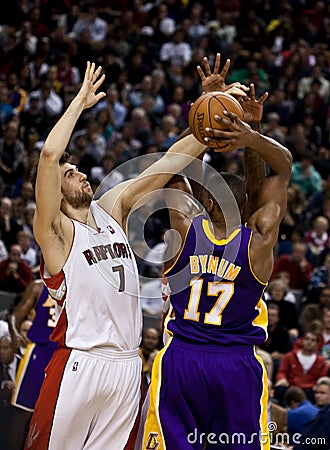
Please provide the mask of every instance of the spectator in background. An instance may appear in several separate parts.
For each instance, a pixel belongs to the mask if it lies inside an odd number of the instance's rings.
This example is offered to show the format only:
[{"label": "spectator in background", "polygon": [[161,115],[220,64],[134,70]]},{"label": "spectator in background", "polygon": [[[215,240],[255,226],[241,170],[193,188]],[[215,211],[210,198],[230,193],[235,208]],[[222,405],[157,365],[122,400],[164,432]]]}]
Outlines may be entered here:
[{"label": "spectator in background", "polygon": [[0,125],[2,126],[8,123],[12,118],[14,111],[14,109],[9,102],[9,94],[8,89],[5,83],[1,81],[0,86]]},{"label": "spectator in background", "polygon": [[3,136],[0,140],[0,175],[4,182],[7,193],[11,196],[13,193],[16,180],[17,180],[23,176],[24,168],[23,160],[24,154],[24,145],[19,136],[19,127],[14,121],[10,121],[3,127]]},{"label": "spectator in background", "polygon": [[314,160],[314,156],[310,153],[306,152],[300,156],[300,162],[295,161],[293,164],[290,184],[298,186],[306,198],[307,199],[311,198],[313,195],[322,190],[321,177],[322,176],[318,173],[313,164]]},{"label": "spectator in background", "polygon": [[305,305],[300,315],[299,319],[302,330],[304,332],[307,330],[313,320],[318,320],[322,321],[323,313],[323,309],[326,307],[330,307],[330,287],[324,287],[320,290],[319,297],[319,302]]},{"label": "spectator in background", "polygon": [[[288,244],[290,248],[286,253],[291,253],[291,246],[292,241],[297,240],[295,233],[299,233],[299,240],[303,240],[303,235],[305,230],[306,214],[305,215],[306,207],[306,201],[305,197],[302,193],[298,186],[293,185],[288,187],[288,197],[287,208],[286,213],[280,225],[279,238],[280,236],[280,253],[285,253],[284,247]],[[287,241],[285,245],[283,241]]]},{"label": "spectator in background", "polygon": [[145,96],[150,96],[154,99],[152,111],[151,112],[152,114],[161,115],[165,109],[165,105],[164,100],[159,93],[154,94],[153,85],[153,79],[151,75],[145,75],[142,80],[140,84],[136,85],[128,94],[128,101],[132,108],[137,107],[141,107],[143,104],[143,100]]},{"label": "spectator in background", "polygon": [[267,340],[259,346],[261,349],[267,351],[271,356],[273,360],[273,377],[275,377],[279,366],[285,354],[286,354],[290,351],[292,347],[292,343],[288,332],[285,327],[280,324],[280,311],[279,306],[275,303],[271,303],[267,305],[268,318],[267,335]]},{"label": "spectator in background", "polygon": [[25,208],[29,203],[36,201],[35,200],[34,193],[33,189],[32,184],[29,180],[23,180],[21,185],[18,189],[18,195],[17,197],[21,199],[23,202]]},{"label": "spectator in background", "polygon": [[90,37],[91,45],[96,48],[100,48],[102,44],[105,40],[107,33],[107,22],[101,18],[98,14],[98,8],[91,4],[86,4],[82,8],[77,20],[73,27],[72,34],[75,39],[81,36],[82,33],[88,31]]},{"label": "spectator in background", "polygon": [[22,137],[25,144],[29,150],[39,141],[42,140],[44,130],[47,126],[47,117],[43,113],[41,106],[41,102],[39,96],[34,93],[28,93],[29,103],[29,108],[27,109],[24,108],[20,115],[21,123],[21,127]]},{"label": "spectator in background", "polygon": [[[190,108],[190,104],[189,103],[185,98],[185,93],[184,89],[180,84],[179,86],[175,86],[172,92],[171,100],[170,105],[171,103],[178,104],[182,109],[181,118],[182,120],[187,122]],[[168,105],[167,107],[165,112],[168,112]]]},{"label": "spectator in background", "polygon": [[22,251],[21,246],[17,244],[14,244],[10,246],[8,258],[1,262],[0,263],[0,289],[3,290],[19,294],[21,294],[32,280],[33,278],[33,274],[31,269],[22,259]]},{"label": "spectator in background", "polygon": [[185,34],[183,29],[179,27],[178,29],[174,30],[171,40],[166,41],[160,48],[159,58],[165,69],[167,69],[171,72],[175,74],[179,70],[185,67],[190,63],[192,55],[192,49],[191,44],[185,41]]},{"label": "spectator in background", "polygon": [[99,183],[101,183],[100,187],[98,190],[98,195],[100,195],[124,180],[124,176],[119,170],[115,170],[117,160],[115,156],[112,152],[108,151],[103,155],[101,162],[101,166],[96,166],[92,167],[90,174],[90,179],[95,180]]},{"label": "spectator in background", "polygon": [[320,261],[320,255],[324,249],[328,247],[329,243],[329,232],[328,234],[329,226],[329,222],[327,218],[323,216],[318,216],[312,220],[312,226],[305,234],[305,241],[309,250],[313,257],[313,266],[317,266]]},{"label": "spectator in background", "polygon": [[314,403],[314,397],[313,388],[318,378],[327,375],[328,369],[325,359],[320,355],[317,354],[317,347],[318,337],[315,333],[308,331],[303,336],[301,348],[298,350],[294,350],[286,354],[282,360],[276,375],[276,382],[275,386],[276,390],[275,396],[283,406],[284,404],[284,396],[286,391],[289,386],[297,386],[304,390],[308,398]]},{"label": "spectator in background", "polygon": [[278,305],[279,309],[279,314],[280,324],[287,329],[292,340],[297,339],[299,332],[298,315],[297,310],[294,304],[284,299],[288,290],[287,285],[279,279],[276,279],[271,281],[267,287],[267,292],[269,296],[267,300],[267,305],[274,304]]},{"label": "spectator in background", "polygon": [[288,414],[288,428],[287,430],[291,437],[296,433],[302,433],[305,431],[306,427],[314,418],[319,411],[319,409],[308,400],[304,390],[296,386],[292,386],[287,389],[284,397],[286,405],[289,409]]},{"label": "spectator in background", "polygon": [[113,84],[108,91],[106,99],[97,104],[93,110],[94,110],[97,115],[103,108],[107,110],[111,116],[111,123],[117,131],[120,129],[124,123],[127,117],[128,109],[125,105],[120,99],[118,89]]},{"label": "spectator in background", "polygon": [[323,75],[322,70],[322,66],[316,64],[311,70],[310,76],[302,77],[298,82],[298,89],[297,91],[299,99],[303,99],[306,94],[310,92],[312,84],[316,79],[319,83],[320,87],[319,92],[326,103],[330,100],[330,83],[328,79]]},{"label": "spectator in background", "polygon": [[39,259],[38,254],[36,250],[33,246],[33,238],[31,232],[27,230],[22,230],[17,233],[17,242],[20,247],[22,251],[21,255],[21,259],[29,266],[34,274],[39,271]]},{"label": "spectator in background", "polygon": [[311,275],[311,280],[310,289],[316,288],[320,288],[329,286],[330,288],[330,251],[327,252],[323,258],[321,256],[320,260],[321,264],[315,267]]},{"label": "spectator in background", "polygon": [[13,408],[10,403],[11,396],[15,387],[15,380],[20,360],[20,357],[13,352],[11,340],[9,336],[2,336],[0,339],[0,448],[3,450],[10,450],[7,440],[8,436],[8,431],[12,418],[13,412]]},{"label": "spectator in background", "polygon": [[88,151],[87,144],[87,133],[85,129],[77,131],[73,134],[69,144],[69,151],[73,158],[73,163],[76,164],[80,171],[86,173],[87,177],[90,177],[91,168],[97,165],[97,161],[95,157],[92,153]]},{"label": "spectator in background", "polygon": [[44,122],[47,128],[42,130],[44,137],[63,111],[63,101],[59,95],[55,91],[50,80],[48,80],[46,76],[41,79],[39,90],[37,89],[29,93],[24,106],[24,111],[29,111],[30,107],[31,101],[37,101],[37,113],[44,115]]},{"label": "spectator in background", "polygon": [[[318,336],[317,351],[319,354],[323,344],[322,331],[323,326],[321,321],[317,319],[314,319],[309,325],[307,330],[305,331],[310,331],[314,333]],[[293,348],[293,350],[299,350],[301,347],[303,337],[299,337],[295,342]]]},{"label": "spectator in background", "polygon": [[78,68],[72,65],[71,64],[69,55],[66,53],[61,53],[58,58],[57,71],[57,82],[64,86],[64,91],[72,92],[78,89],[81,82],[81,76]]},{"label": "spectator in background", "polygon": [[285,145],[286,141],[286,135],[283,130],[280,126],[280,117],[278,113],[276,112],[271,112],[267,114],[267,120],[263,128],[263,131],[264,135],[268,136],[276,140],[282,144],[283,145]]},{"label": "spectator in background", "polygon": [[129,117],[128,126],[131,127],[132,133],[134,138],[140,142],[142,146],[149,144],[151,140],[151,133],[150,124],[145,110],[141,107],[136,107],[131,110]]},{"label": "spectator in background", "polygon": [[[308,204],[307,211],[310,217],[313,218],[318,216],[321,215],[324,200],[329,196],[330,192],[330,173],[328,173],[326,177],[323,179],[322,184],[322,189],[314,194],[310,199],[309,203]],[[329,221],[330,217],[328,217]]]},{"label": "spectator in background", "polygon": [[8,252],[6,247],[2,239],[0,239],[0,262],[4,260],[8,257]]},{"label": "spectator in background", "polygon": [[[301,444],[294,446],[294,450],[327,450],[330,446],[330,429],[329,425],[330,421],[330,378],[326,376],[317,380],[315,387],[315,398],[316,404],[320,409],[320,410],[308,427],[304,431],[300,439]],[[319,441],[321,437],[323,441]]]},{"label": "spectator in background", "polygon": [[86,131],[85,137],[86,141],[86,147],[87,153],[93,156],[96,160],[97,164],[101,163],[102,158],[106,152],[107,144],[106,140],[102,134],[101,130],[99,128],[98,124],[93,117],[88,117],[85,127],[83,131]]},{"label": "spectator in background", "polygon": [[[286,98],[286,94],[284,90],[280,88],[276,88],[270,95],[266,104],[264,108],[264,116],[269,124],[269,118],[276,121],[268,126],[276,127],[278,131],[278,136],[282,135],[282,138],[286,137],[284,131],[286,131],[290,124],[291,114],[291,107],[290,103]],[[273,114],[277,114],[274,117]]]},{"label": "spectator in background", "polygon": [[179,135],[179,131],[177,127],[177,122],[174,116],[170,114],[167,114],[163,116],[161,120],[160,127],[164,132],[164,137],[163,146],[166,151],[174,142],[178,137]]},{"label": "spectator in background", "polygon": [[9,251],[10,246],[16,243],[16,238],[18,231],[22,230],[23,227],[14,219],[13,215],[12,206],[12,202],[11,198],[7,197],[2,197],[0,201],[0,236],[6,247],[7,251]]},{"label": "spectator in background", "polygon": [[20,113],[23,109],[27,95],[27,91],[19,86],[17,73],[13,72],[12,72],[8,74],[7,80],[7,84],[8,92],[10,99],[10,104],[14,109],[13,113]]},{"label": "spectator in background", "polygon": [[[285,285],[287,289],[284,299],[285,300],[291,303],[296,304],[296,297],[294,293],[290,289],[290,275],[288,272],[284,271],[282,272],[278,272],[276,275],[275,280],[278,280],[282,281]],[[265,298],[267,301],[270,297],[267,295],[267,292],[265,292]]]},{"label": "spectator in background", "polygon": [[324,309],[323,307],[322,325],[321,336],[320,334],[321,346],[320,353],[325,359],[327,363],[330,372],[330,307],[325,307]]},{"label": "spectator in background", "polygon": [[308,261],[306,257],[307,251],[307,247],[306,243],[302,242],[294,242],[292,246],[291,254],[284,254],[276,258],[273,272],[272,279],[276,276],[278,272],[287,271],[290,275],[290,288],[296,290],[301,291],[305,291],[309,285],[312,269],[312,265]]}]

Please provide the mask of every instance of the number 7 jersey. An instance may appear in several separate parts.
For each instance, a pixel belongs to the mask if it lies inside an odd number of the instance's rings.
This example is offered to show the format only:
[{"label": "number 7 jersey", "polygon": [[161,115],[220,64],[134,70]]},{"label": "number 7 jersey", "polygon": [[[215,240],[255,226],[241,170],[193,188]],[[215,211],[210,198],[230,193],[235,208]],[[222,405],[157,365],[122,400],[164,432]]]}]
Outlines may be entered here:
[{"label": "number 7 jersey", "polygon": [[187,233],[183,247],[175,263],[165,272],[171,291],[170,295],[172,310],[166,321],[166,328],[169,335],[192,343],[224,345],[259,345],[267,339],[267,309],[262,297],[266,284],[257,279],[251,267],[249,251],[252,234],[252,230],[244,226],[237,228],[227,239],[217,240],[210,229],[209,223],[205,216],[199,215],[194,218]]},{"label": "number 7 jersey", "polygon": [[48,275],[45,267],[41,264],[41,274],[50,294],[57,302],[62,309],[55,329],[50,339],[68,347],[83,350],[88,350],[95,347],[106,347],[113,350],[120,350],[129,351],[137,349],[139,345],[142,327],[142,313],[139,297],[139,281],[136,261],[123,230],[113,218],[93,200],[90,211],[94,218],[97,229],[73,219],[74,235],[71,251],[60,273],[52,277]]}]

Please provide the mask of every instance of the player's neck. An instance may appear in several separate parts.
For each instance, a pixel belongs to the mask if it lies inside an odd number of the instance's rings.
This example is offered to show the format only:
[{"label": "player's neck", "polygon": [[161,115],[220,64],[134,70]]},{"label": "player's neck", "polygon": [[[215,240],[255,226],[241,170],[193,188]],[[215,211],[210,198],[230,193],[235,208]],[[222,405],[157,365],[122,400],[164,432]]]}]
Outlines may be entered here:
[{"label": "player's neck", "polygon": [[89,208],[83,208],[79,209],[73,208],[68,208],[70,209],[64,213],[70,218],[89,225],[94,226],[95,226],[95,222],[93,217],[90,213]]},{"label": "player's neck", "polygon": [[236,225],[230,224],[230,226],[229,227],[227,222],[223,219],[214,219],[212,218],[210,225],[211,228],[215,238],[218,240],[225,239],[229,237],[237,228],[239,228],[240,224],[234,224]]}]

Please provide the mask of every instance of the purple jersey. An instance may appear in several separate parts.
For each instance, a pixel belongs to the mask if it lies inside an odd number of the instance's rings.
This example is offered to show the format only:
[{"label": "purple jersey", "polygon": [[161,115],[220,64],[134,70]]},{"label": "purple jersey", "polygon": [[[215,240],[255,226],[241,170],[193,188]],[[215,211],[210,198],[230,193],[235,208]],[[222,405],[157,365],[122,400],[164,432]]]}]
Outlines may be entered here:
[{"label": "purple jersey", "polygon": [[54,329],[56,324],[55,315],[55,307],[56,303],[49,295],[48,290],[45,285],[35,307],[35,312],[36,314],[32,325],[27,334],[28,337],[33,343],[40,344],[44,343],[57,348],[57,343],[54,343],[49,340],[50,335]]},{"label": "purple jersey", "polygon": [[173,307],[174,315],[167,322],[167,329],[174,337],[197,344],[236,345],[258,345],[265,341],[267,333],[267,317],[266,306],[262,299],[262,295],[266,285],[257,279],[251,268],[249,253],[252,230],[244,226],[240,226],[227,239],[217,240],[213,235],[206,217],[199,214],[193,221],[188,231],[183,248],[178,258],[171,268],[166,273],[171,291],[171,303]]}]

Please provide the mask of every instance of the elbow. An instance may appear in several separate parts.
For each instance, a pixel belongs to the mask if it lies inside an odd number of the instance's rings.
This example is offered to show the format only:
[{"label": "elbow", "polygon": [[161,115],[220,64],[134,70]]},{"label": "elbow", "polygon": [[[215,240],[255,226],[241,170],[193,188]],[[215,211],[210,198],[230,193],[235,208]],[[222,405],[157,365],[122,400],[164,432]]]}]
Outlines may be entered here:
[{"label": "elbow", "polygon": [[288,149],[286,152],[285,165],[285,167],[283,167],[282,175],[284,182],[288,185],[289,185],[291,177],[292,170],[293,158],[291,153]]}]

